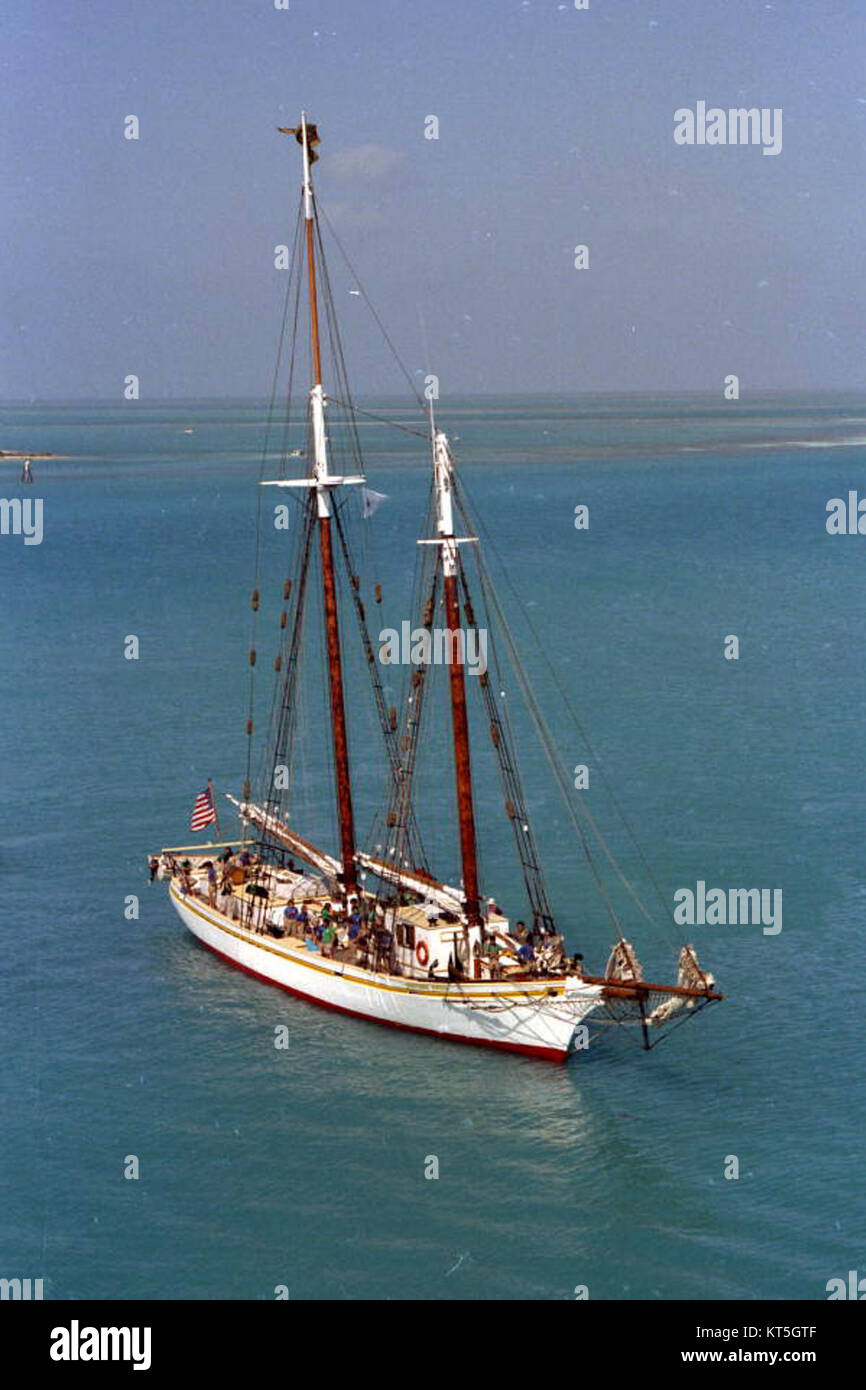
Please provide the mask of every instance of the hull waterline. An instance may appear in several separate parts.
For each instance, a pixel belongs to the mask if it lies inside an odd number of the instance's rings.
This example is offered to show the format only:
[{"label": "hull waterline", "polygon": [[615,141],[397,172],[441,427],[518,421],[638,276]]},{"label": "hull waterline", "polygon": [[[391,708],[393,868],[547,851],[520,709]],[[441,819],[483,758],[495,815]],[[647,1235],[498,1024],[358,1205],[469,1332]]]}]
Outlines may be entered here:
[{"label": "hull waterline", "polygon": [[498,984],[493,982],[427,983],[362,970],[291,944],[250,931],[197,898],[193,899],[172,883],[169,897],[188,931],[218,956],[257,979],[333,1011],[397,1029],[554,1062],[565,1062],[573,1048],[577,1028],[600,1005],[602,988],[576,980]]}]

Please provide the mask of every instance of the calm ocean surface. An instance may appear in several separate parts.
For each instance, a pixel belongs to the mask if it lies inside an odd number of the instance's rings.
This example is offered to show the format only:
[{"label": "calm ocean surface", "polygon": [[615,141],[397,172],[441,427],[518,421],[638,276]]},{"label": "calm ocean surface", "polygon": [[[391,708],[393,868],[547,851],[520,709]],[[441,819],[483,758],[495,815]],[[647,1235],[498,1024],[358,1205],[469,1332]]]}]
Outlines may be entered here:
[{"label": "calm ocean surface", "polygon": [[[149,851],[190,841],[188,811],[207,778],[236,793],[244,775],[252,542],[264,411],[247,403],[6,407],[0,414],[0,447],[68,456],[34,464],[35,488],[18,487],[19,464],[0,459],[1,495],[44,499],[43,544],[0,535],[2,836],[3,1206],[0,1276],[43,1277],[50,1298],[270,1299],[285,1284],[292,1299],[570,1299],[585,1284],[592,1299],[824,1299],[827,1279],[866,1267],[863,1196],[866,752],[866,537],[826,534],[826,501],[866,487],[866,410],[856,397],[789,397],[728,404],[691,399],[471,400],[442,410],[471,497],[646,854],[668,907],[681,886],[782,888],[784,929],[772,937],[756,926],[667,927],[668,936],[692,940],[728,998],[646,1055],[619,1029],[562,1068],[395,1033],[320,1010],[233,970],[191,940],[145,869]],[[384,618],[405,618],[428,479],[422,441],[364,422],[369,484],[390,497],[371,522],[355,525],[360,558],[385,588]],[[542,757],[529,733],[522,764],[554,900],[572,946],[600,970],[611,937]],[[566,767],[591,765],[589,804],[642,891],[642,869],[532,642],[500,567],[493,573]],[[496,772],[476,743],[484,885],[513,916],[521,916]],[[443,737],[423,785],[427,807],[444,797],[430,834],[441,876],[457,875]],[[362,829],[375,806],[376,735],[358,715],[353,730]],[[670,945],[633,911],[624,921],[650,979],[671,971]],[[330,836],[329,787],[312,760],[296,823]],[[266,578],[259,646],[266,678],[276,646],[277,579]],[[590,506],[590,530],[574,530],[576,504]],[[740,661],[723,659],[726,635],[740,637]],[[140,660],[124,660],[124,638],[139,638]],[[124,1159],[136,1154],[140,1180],[123,1179]],[[139,920],[123,916],[128,894],[140,896]],[[289,1050],[272,1045],[278,1024],[289,1025]],[[426,1156],[438,1156],[440,1179],[424,1180]],[[724,1179],[727,1156],[739,1157],[739,1180]],[[353,711],[364,693],[349,664]]]}]

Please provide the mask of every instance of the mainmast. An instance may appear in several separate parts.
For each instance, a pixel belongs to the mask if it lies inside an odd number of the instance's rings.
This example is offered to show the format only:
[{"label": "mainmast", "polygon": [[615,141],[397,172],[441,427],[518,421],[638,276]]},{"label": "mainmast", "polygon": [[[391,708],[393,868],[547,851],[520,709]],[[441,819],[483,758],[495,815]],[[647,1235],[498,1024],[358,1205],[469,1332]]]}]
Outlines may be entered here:
[{"label": "mainmast", "polygon": [[331,524],[333,506],[331,492],[337,485],[364,483],[363,476],[343,477],[329,474],[325,425],[325,395],[323,391],[317,296],[315,249],[315,208],[310,170],[317,156],[311,147],[319,141],[316,125],[307,123],[302,111],[300,128],[292,129],[280,128],[283,133],[295,134],[303,150],[303,192],[308,276],[313,384],[309,394],[314,459],[312,476],[304,479],[283,480],[276,485],[314,487],[316,494],[322,567],[324,620],[327,650],[333,751],[345,894],[357,892],[356,852],[348,748]]},{"label": "mainmast", "polygon": [[453,462],[446,434],[433,426],[431,407],[431,420],[437,525],[442,563],[446,620],[452,646],[449,673],[457,803],[466,918],[470,925],[480,925],[481,919],[476,838],[464,669],[459,634],[461,627],[457,574],[458,568],[457,547],[465,539],[454,536],[452,493]]}]

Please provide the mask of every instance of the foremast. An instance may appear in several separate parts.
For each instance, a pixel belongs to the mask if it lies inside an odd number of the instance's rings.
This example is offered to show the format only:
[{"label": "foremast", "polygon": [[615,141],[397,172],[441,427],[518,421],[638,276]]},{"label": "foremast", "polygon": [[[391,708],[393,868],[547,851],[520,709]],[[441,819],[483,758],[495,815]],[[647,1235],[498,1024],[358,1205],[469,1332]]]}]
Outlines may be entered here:
[{"label": "foremast", "polygon": [[436,522],[442,569],[446,622],[451,644],[449,676],[456,791],[464,896],[464,911],[468,925],[477,926],[482,922],[477,855],[477,847],[464,667],[459,636],[461,625],[458,585],[458,546],[471,538],[457,537],[454,532],[453,485],[454,462],[445,433],[435,428],[431,407],[431,428],[436,509]]}]

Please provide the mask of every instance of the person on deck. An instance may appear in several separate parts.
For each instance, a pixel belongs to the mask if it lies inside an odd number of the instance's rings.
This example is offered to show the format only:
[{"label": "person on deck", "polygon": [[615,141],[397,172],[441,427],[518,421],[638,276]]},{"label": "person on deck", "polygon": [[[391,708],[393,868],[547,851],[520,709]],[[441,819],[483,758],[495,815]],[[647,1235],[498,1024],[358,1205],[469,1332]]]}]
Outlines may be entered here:
[{"label": "person on deck", "polygon": [[377,971],[390,970],[393,936],[389,929],[383,927],[376,930],[375,935],[375,960],[374,967]]},{"label": "person on deck", "polygon": [[217,875],[215,867],[212,862],[208,861],[207,868],[208,900],[210,907],[216,907],[217,881]]},{"label": "person on deck", "polygon": [[355,943],[357,951],[358,964],[365,969],[369,963],[370,933],[367,926],[363,926],[357,935]]},{"label": "person on deck", "polygon": [[489,968],[491,979],[500,979],[502,975],[499,959],[502,950],[501,946],[493,936],[489,936],[484,944],[483,953]]}]

